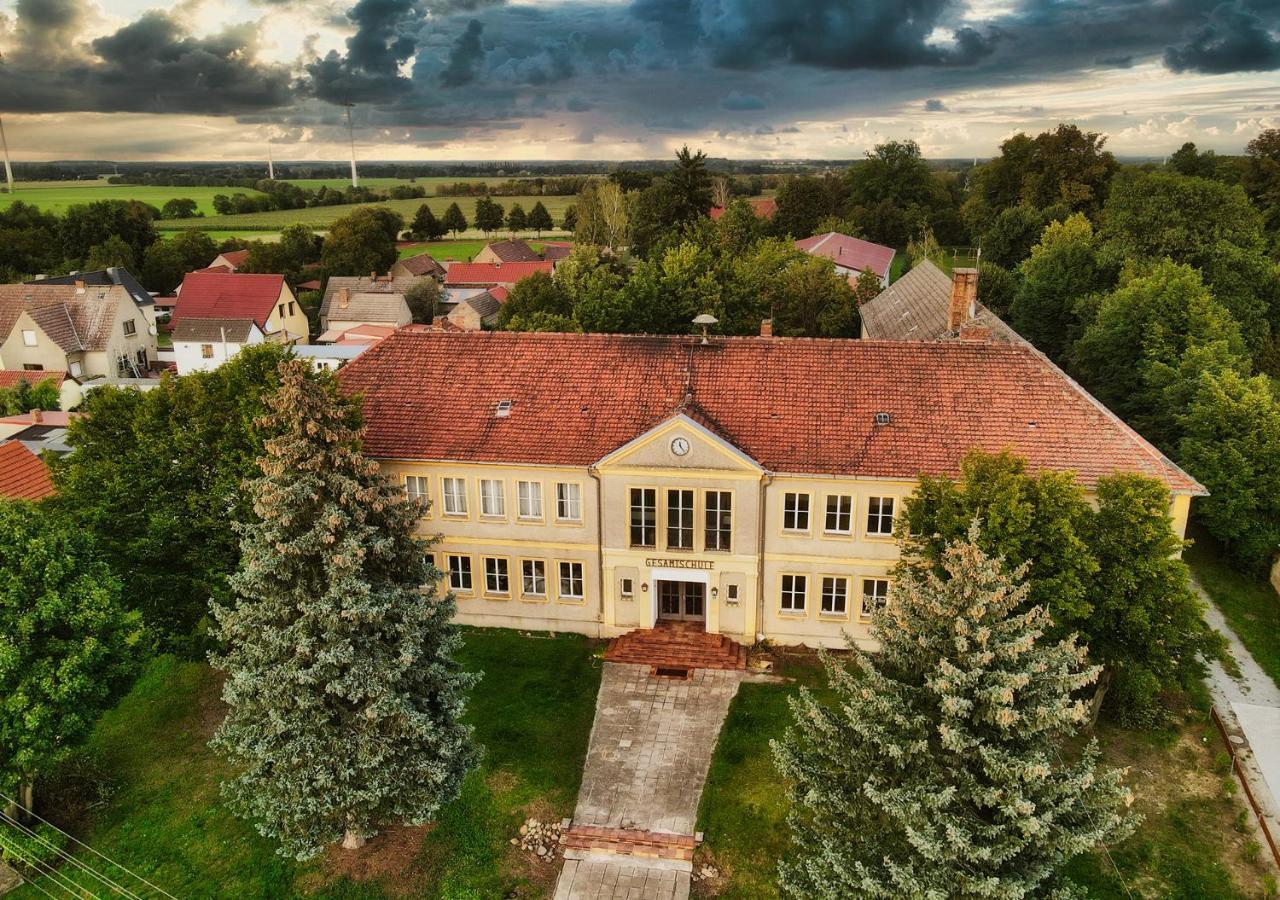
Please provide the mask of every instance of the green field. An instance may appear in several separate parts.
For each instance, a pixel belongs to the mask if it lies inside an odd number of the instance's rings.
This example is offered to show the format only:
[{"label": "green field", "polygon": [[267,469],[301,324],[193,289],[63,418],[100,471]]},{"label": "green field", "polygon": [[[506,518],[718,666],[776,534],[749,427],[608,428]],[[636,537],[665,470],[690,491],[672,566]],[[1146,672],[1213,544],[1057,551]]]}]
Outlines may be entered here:
[{"label": "green field", "polygon": [[[0,193],[0,210],[17,200],[34,205],[45,211],[62,214],[72,205],[89,203],[99,200],[139,200],[159,208],[171,198],[188,198],[196,201],[199,209],[207,215],[213,215],[213,197],[217,194],[243,193],[257,195],[256,191],[233,188],[203,187],[174,187],[123,185],[111,185],[101,181],[46,182],[17,183],[15,194]],[[199,224],[203,219],[185,220]]]},{"label": "green field", "polygon": [[[412,179],[389,177],[359,177],[359,186],[374,189],[386,189],[399,185],[422,186],[429,196],[434,194],[439,184],[469,183],[473,184],[484,183],[496,184],[509,180],[509,177],[456,177],[426,176]],[[305,189],[317,190],[322,186],[334,189],[342,189],[351,185],[349,178],[286,179],[291,183]],[[522,176],[510,176],[510,178],[519,178]]]}]

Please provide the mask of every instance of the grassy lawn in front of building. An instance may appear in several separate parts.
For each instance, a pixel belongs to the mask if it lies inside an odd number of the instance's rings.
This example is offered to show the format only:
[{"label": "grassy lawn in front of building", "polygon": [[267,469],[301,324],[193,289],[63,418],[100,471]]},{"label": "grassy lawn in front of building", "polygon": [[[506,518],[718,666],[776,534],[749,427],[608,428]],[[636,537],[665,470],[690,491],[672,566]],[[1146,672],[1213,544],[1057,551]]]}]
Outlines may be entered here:
[{"label": "grassy lawn in front of building", "polygon": [[[1137,796],[1135,807],[1144,818],[1134,835],[1109,850],[1120,875],[1101,851],[1075,860],[1069,874],[1094,897],[1121,899],[1130,896],[1173,898],[1240,898],[1264,896],[1269,872],[1260,838],[1227,774],[1227,752],[1208,715],[1207,696],[1189,698],[1177,715],[1176,725],[1160,732],[1134,732],[1103,723],[1097,730],[1106,765],[1128,767],[1127,781]],[[791,720],[787,701],[802,685],[821,686],[825,679],[814,656],[786,655],[778,673],[795,679],[789,684],[743,684],[733,702],[715,752],[700,808],[698,828],[706,833],[696,867],[708,862],[719,870],[719,878],[697,883],[694,896],[758,900],[781,897],[776,881],[777,862],[791,849],[785,820],[788,807],[781,780],[772,763],[769,740],[781,737]]]},{"label": "grassy lawn in front of building", "polygon": [[[507,843],[528,815],[557,820],[572,813],[588,742],[601,670],[597,643],[575,636],[528,636],[511,630],[466,630],[463,666],[486,676],[474,691],[467,715],[485,752],[480,768],[469,776],[459,799],[442,810],[438,824],[416,828],[391,828],[354,855],[333,849],[304,864],[285,859],[251,825],[234,817],[221,802],[219,787],[230,771],[207,743],[223,714],[219,676],[206,664],[163,657],[151,661],[128,695],[100,721],[82,755],[40,799],[42,813],[98,850],[178,897],[287,897],[305,895],[351,898],[395,896],[444,897],[536,897],[549,895],[556,866],[528,859]],[[24,900],[43,895],[30,885],[13,895]],[[89,877],[63,869],[71,878]]]}]

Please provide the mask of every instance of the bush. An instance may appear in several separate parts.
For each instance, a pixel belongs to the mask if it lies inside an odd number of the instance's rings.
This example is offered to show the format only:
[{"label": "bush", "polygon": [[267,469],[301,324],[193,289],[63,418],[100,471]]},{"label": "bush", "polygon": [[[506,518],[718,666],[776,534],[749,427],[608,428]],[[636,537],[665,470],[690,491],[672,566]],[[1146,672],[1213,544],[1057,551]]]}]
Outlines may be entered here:
[{"label": "bush", "polygon": [[1160,680],[1147,668],[1139,666],[1116,670],[1114,682],[1107,695],[1106,704],[1110,716],[1127,728],[1151,729],[1158,728],[1168,720],[1168,712],[1159,699],[1161,688]]}]

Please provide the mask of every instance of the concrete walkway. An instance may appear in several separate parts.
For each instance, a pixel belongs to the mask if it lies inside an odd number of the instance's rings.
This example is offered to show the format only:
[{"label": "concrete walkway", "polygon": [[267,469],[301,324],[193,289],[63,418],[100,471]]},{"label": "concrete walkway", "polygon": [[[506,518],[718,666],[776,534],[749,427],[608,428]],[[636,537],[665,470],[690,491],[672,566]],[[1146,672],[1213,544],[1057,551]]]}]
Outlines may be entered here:
[{"label": "concrete walkway", "polygon": [[[693,670],[688,680],[649,676],[648,665],[605,663],[582,783],[572,825],[625,830],[660,840],[692,837],[699,803],[715,744],[730,703],[744,675],[741,671]],[[567,850],[554,900],[684,900],[689,896],[691,863],[684,859],[619,854],[602,850]]]}]

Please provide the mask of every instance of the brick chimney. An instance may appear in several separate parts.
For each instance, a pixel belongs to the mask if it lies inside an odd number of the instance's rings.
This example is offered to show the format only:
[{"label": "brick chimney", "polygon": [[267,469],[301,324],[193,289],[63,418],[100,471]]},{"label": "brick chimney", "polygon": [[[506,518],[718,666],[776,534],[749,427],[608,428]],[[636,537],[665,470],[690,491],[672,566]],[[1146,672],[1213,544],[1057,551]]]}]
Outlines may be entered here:
[{"label": "brick chimney", "polygon": [[976,321],[972,320],[961,325],[958,335],[959,339],[963,341],[968,341],[985,342],[991,340],[991,328],[978,324]]},{"label": "brick chimney", "polygon": [[766,318],[761,321],[759,333],[761,337],[773,337],[773,327],[771,318]]},{"label": "brick chimney", "polygon": [[349,289],[344,287],[338,290],[338,302],[339,308],[346,309],[349,305]]},{"label": "brick chimney", "polygon": [[953,332],[958,332],[963,324],[976,315],[978,270],[974,268],[954,268],[952,278],[952,288],[949,306],[948,321],[948,329]]},{"label": "brick chimney", "polygon": [[43,421],[43,411],[38,408],[31,410],[31,420],[33,424],[41,424]]},{"label": "brick chimney", "polygon": [[86,285],[85,281],[77,279],[74,283],[76,293],[84,293],[85,291]]}]

